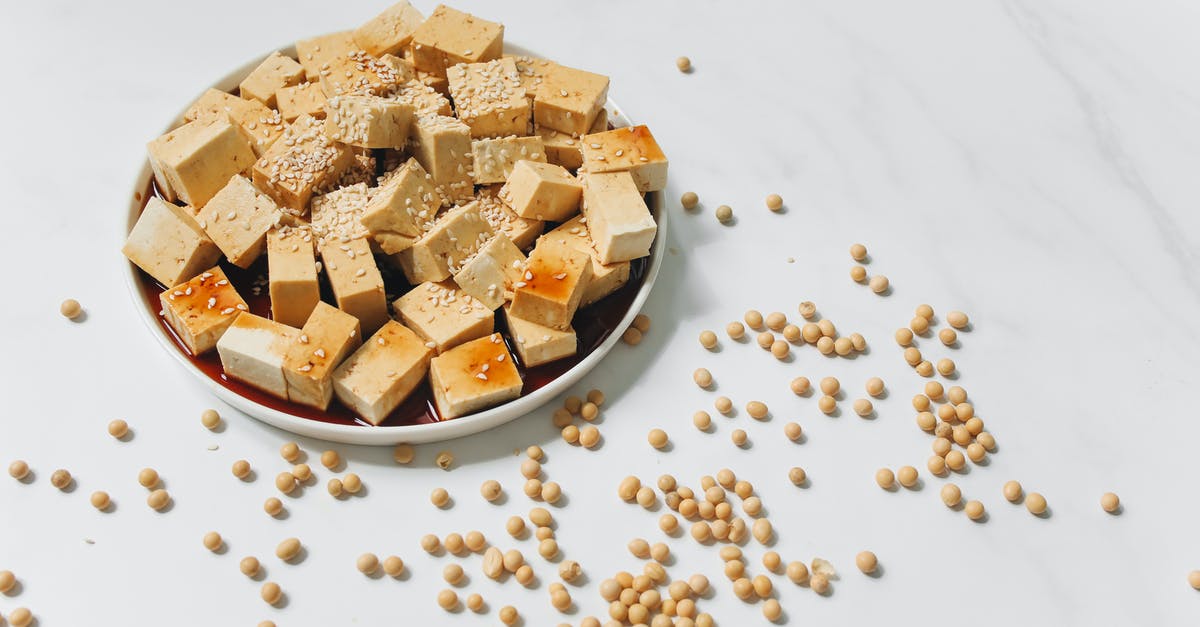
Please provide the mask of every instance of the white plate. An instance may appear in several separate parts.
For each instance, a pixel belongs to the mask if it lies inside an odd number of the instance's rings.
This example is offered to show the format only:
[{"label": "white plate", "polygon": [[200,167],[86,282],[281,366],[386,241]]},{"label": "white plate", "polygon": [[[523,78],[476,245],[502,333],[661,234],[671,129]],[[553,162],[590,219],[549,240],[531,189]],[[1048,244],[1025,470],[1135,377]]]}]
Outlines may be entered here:
[{"label": "white plate", "polygon": [[[467,416],[435,423],[380,427],[332,424],[294,415],[262,405],[238,394],[213,380],[190,360],[166,333],[153,313],[146,307],[142,296],[140,271],[133,263],[125,262],[125,278],[138,314],[159,343],[187,369],[205,383],[216,396],[254,418],[295,434],[341,443],[369,445],[434,442],[474,434],[508,422],[531,412],[577,383],[602,360],[615,345],[641,309],[654,283],[662,261],[668,213],[663,210],[662,192],[649,193],[647,201],[659,227],[642,284],[621,321],[601,344],[576,365],[549,383],[527,395],[499,406]],[[152,175],[148,164],[144,163],[129,196],[131,200],[121,240],[131,231],[142,207],[141,195],[147,188]],[[269,55],[264,55],[229,74],[211,87],[224,91],[233,91],[243,78]],[[606,104],[612,124],[616,127],[631,126],[632,122],[610,98]],[[505,52],[519,55],[538,56],[522,48],[506,44]],[[279,52],[295,57],[295,47],[284,47]],[[164,129],[164,133],[182,122],[182,112],[171,127]]]}]

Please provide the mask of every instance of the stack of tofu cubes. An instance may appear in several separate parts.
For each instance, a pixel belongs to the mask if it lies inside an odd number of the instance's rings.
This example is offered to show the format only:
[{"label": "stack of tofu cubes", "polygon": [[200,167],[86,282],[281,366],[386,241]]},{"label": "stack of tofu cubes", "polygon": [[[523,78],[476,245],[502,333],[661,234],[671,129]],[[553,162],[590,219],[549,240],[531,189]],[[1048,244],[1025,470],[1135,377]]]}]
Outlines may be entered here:
[{"label": "stack of tofu cubes", "polygon": [[[607,77],[549,61],[503,54],[503,25],[439,5],[428,17],[403,0],[356,29],[296,42],[297,58],[274,52],[242,81],[236,95],[210,89],[187,111],[183,124],[148,144],[149,161],[160,196],[150,198],[122,250],[129,259],[163,286],[161,315],[195,357],[216,349],[226,375],[290,402],[326,411],[334,397],[369,423],[379,425],[427,379],[441,419],[459,417],[521,396],[524,369],[576,355],[577,341],[572,324],[576,311],[609,295],[630,280],[630,261],[648,255],[657,230],[643,194],[664,189],[668,162],[646,126],[608,130]],[[263,253],[271,310],[253,313],[223,268],[260,268]],[[389,304],[381,263],[408,279],[402,295]],[[509,332],[509,343],[495,330],[498,311]]]}]

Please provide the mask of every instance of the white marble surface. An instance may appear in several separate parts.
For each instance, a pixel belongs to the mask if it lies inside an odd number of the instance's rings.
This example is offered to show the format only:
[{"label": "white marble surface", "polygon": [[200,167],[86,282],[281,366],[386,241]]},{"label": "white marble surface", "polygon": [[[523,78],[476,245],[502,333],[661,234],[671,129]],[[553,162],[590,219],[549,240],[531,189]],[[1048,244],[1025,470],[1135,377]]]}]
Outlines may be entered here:
[{"label": "white marble surface", "polygon": [[[286,501],[290,516],[274,521],[260,510],[283,463],[275,451],[289,436],[227,410],[224,432],[206,433],[197,415],[215,402],[145,333],[119,277],[121,214],[146,141],[205,85],[254,54],[298,37],[353,25],[382,6],[359,0],[332,14],[319,2],[190,4],[13,2],[0,22],[0,58],[7,59],[0,167],[7,258],[0,459],[26,458],[37,474],[32,485],[0,480],[0,569],[13,569],[22,582],[17,595],[0,596],[0,615],[28,605],[45,625],[256,624],[267,617],[282,625],[496,624],[495,609],[512,602],[534,626],[605,613],[596,585],[616,570],[642,567],[623,547],[634,535],[660,541],[656,515],[616,499],[619,476],[674,473],[689,484],[725,465],[755,484],[779,533],[776,548],[787,560],[826,557],[843,572],[827,599],[774,577],[789,624],[911,624],[933,620],[988,625],[1190,624],[1200,612],[1200,597],[1185,582],[1200,557],[1192,539],[1199,509],[1194,492],[1196,352],[1200,345],[1200,178],[1193,175],[1200,142],[1200,84],[1195,79],[1200,9],[1186,2],[1046,1],[770,2],[751,12],[743,3],[457,3],[507,24],[508,38],[563,61],[612,75],[614,98],[653,129],[672,160],[669,199],[690,188],[702,196],[704,210],[673,220],[670,255],[647,309],[655,324],[641,347],[619,347],[587,382],[607,391],[602,448],[590,453],[559,441],[545,410],[484,436],[450,442],[459,464],[449,474],[431,465],[438,447],[423,448],[411,469],[392,465],[389,451],[338,447],[368,485],[366,497],[335,502],[319,486]],[[940,480],[923,471],[931,439],[915,427],[909,399],[924,383],[904,363],[890,336],[920,302],[970,312],[975,325],[955,351],[924,339],[922,350],[957,360],[964,385],[1001,446],[988,464],[953,479],[989,509],[982,525],[940,505]],[[711,355],[694,338],[753,307],[789,313],[809,298],[845,332],[862,331],[872,348],[857,360],[829,359],[803,347],[788,364],[727,340]],[[505,517],[528,510],[512,450],[535,442],[548,449],[548,476],[564,485],[567,505],[555,508],[564,555],[583,563],[588,582],[571,590],[578,609],[564,617],[550,608],[546,588],[556,569],[502,532]],[[528,554],[542,583],[532,590],[482,577],[477,556],[463,560],[490,613],[446,615],[433,602],[447,558],[427,557],[417,546],[418,535],[474,529]],[[759,623],[759,608],[735,599],[714,548],[673,538],[673,578],[704,571],[717,586],[698,606],[727,626]],[[883,376],[890,390],[875,420],[820,415],[814,399],[792,396],[787,381],[836,374],[854,399],[868,376]],[[771,421],[716,417],[714,435],[693,430],[689,416],[714,400],[689,380],[700,364],[713,370],[720,394],[770,403]],[[257,554],[287,593],[286,608],[270,609],[236,567],[245,554]],[[849,281],[847,247],[857,240],[871,248],[870,272],[889,275],[894,292],[882,298]],[[362,551],[402,555],[411,570],[405,581],[363,578],[353,566]],[[999,486],[1012,477],[1047,495],[1053,515],[1041,520],[1002,500]],[[149,511],[134,476],[143,465],[158,468],[176,501],[166,515]],[[888,494],[874,486],[874,469],[903,463],[922,468],[923,489]],[[286,536],[299,536],[309,548],[301,565],[281,565],[271,551]],[[510,498],[500,507],[482,502],[477,487],[486,477],[502,480]],[[77,297],[88,310],[87,322],[72,325],[55,313],[63,297]],[[876,579],[854,572],[853,555],[874,549],[885,571]],[[103,427],[114,416],[128,419],[136,434],[127,444],[111,440]],[[68,467],[78,479],[73,493],[59,493],[47,483],[55,467]],[[258,480],[242,485],[227,470],[237,457],[253,461]],[[652,425],[668,429],[674,448],[656,453],[644,440]],[[97,514],[86,501],[96,488],[111,492],[117,510]],[[211,555],[200,543],[209,528],[227,537],[228,553]],[[449,488],[456,505],[442,512],[427,503],[433,486]],[[1124,498],[1120,516],[1104,514],[1097,500],[1110,489]],[[809,434],[800,446],[784,440],[781,425],[794,418]],[[810,472],[810,488],[791,487],[785,470],[798,463]],[[721,227],[711,215],[721,202],[735,207],[737,225]],[[788,212],[771,215],[761,203],[770,191],[784,195]],[[691,55],[696,72],[681,76],[673,66],[676,55]],[[753,447],[735,449],[728,433],[748,429]],[[763,547],[745,547],[756,574]],[[321,444],[301,441],[312,457]]]}]

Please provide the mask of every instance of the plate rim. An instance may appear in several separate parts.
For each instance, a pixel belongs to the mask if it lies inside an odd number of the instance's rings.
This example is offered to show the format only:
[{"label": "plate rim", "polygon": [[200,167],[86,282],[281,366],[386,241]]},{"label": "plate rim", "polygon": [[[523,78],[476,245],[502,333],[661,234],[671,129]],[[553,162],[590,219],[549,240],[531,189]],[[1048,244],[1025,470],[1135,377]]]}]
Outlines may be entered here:
[{"label": "plate rim", "polygon": [[[293,415],[258,403],[222,386],[193,364],[169,338],[150,309],[144,305],[140,284],[139,267],[123,257],[125,282],[139,317],[160,345],[191,374],[199,378],[214,395],[229,405],[257,420],[291,433],[337,443],[382,446],[403,443],[415,444],[442,441],[474,434],[509,423],[540,408],[553,398],[577,383],[600,363],[616,345],[643,307],[654,285],[664,257],[668,218],[662,190],[647,193],[647,204],[656,221],[657,229],[643,282],[625,314],[606,339],[578,363],[539,389],[504,404],[462,417],[424,424],[383,426],[333,424]],[[124,242],[140,214],[144,192],[152,175],[148,162],[144,158],[129,197],[131,201],[119,240]],[[206,87],[230,91],[241,79],[275,51],[295,57],[295,45],[286,45],[267,52],[226,74]],[[612,121],[621,127],[635,124],[613,100],[609,97],[605,104]],[[541,57],[529,49],[505,42],[503,52],[516,55]],[[168,132],[182,121],[186,106],[162,132]]]}]

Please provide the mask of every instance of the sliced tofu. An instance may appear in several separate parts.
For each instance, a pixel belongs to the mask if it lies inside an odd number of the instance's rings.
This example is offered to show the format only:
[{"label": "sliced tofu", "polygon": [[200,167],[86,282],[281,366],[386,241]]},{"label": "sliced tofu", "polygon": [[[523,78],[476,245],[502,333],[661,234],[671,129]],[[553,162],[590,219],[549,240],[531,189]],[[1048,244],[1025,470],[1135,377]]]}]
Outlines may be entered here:
[{"label": "sliced tofu", "polygon": [[542,138],[548,162],[559,165],[569,170],[576,170],[580,168],[583,162],[580,141],[577,137],[548,128],[537,126],[535,131],[538,136]]},{"label": "sliced tofu", "polygon": [[432,359],[430,365],[430,380],[436,408],[443,420],[457,418],[519,397],[524,383],[500,334],[492,334],[456,347]]},{"label": "sliced tofu", "polygon": [[414,125],[417,118],[433,116],[452,117],[453,111],[451,104],[447,97],[432,87],[418,80],[411,80],[401,85],[391,94],[387,97],[412,106],[414,111]]},{"label": "sliced tofu", "polygon": [[424,381],[434,352],[416,333],[394,320],[390,320],[333,372],[334,393],[339,400],[372,425],[379,425]]},{"label": "sliced tofu", "polygon": [[231,177],[226,185],[199,211],[198,220],[210,237],[233,264],[247,269],[265,250],[267,232],[279,222],[281,216],[279,207],[272,198],[263,193],[246,177],[239,174]]},{"label": "sliced tofu", "polygon": [[272,319],[288,326],[301,327],[307,321],[320,300],[320,290],[317,275],[314,242],[308,230],[284,226],[271,230],[267,235],[268,278]]},{"label": "sliced tofu", "polygon": [[275,199],[278,204],[299,215],[307,214],[309,201],[317,190],[326,184],[334,181],[354,164],[354,155],[347,145],[328,139],[324,132],[324,122],[310,116],[303,115],[285,129],[281,138],[253,166],[253,181],[261,189]]},{"label": "sliced tofu", "polygon": [[602,173],[588,173],[583,179],[584,186],[582,210],[590,236],[603,263],[615,263],[647,256],[657,230],[656,224],[630,173],[626,172]]},{"label": "sliced tofu", "polygon": [[413,284],[430,281],[442,281],[458,271],[463,261],[474,255],[494,234],[491,224],[482,216],[479,203],[474,201],[469,204],[446,211],[435,221],[431,228],[416,241],[413,246],[392,257],[399,264],[409,282]]},{"label": "sliced tofu", "polygon": [[275,95],[277,105],[283,121],[290,124],[300,117],[305,115],[319,119],[324,119],[326,98],[318,83],[302,83],[297,85],[279,88]]},{"label": "sliced tofu", "polygon": [[308,80],[315,83],[319,80],[323,71],[327,71],[333,62],[339,57],[346,57],[361,49],[353,40],[353,31],[342,31],[297,41],[295,45],[298,61],[305,69]]},{"label": "sliced tofu", "polygon": [[288,400],[288,387],[283,368],[285,357],[292,344],[298,340],[299,330],[247,312],[242,312],[233,320],[217,343],[217,348],[225,375],[233,379],[243,382],[281,399]]},{"label": "sliced tofu", "polygon": [[479,138],[527,135],[531,117],[531,105],[525,94],[515,62],[510,57],[479,63],[464,63],[447,69],[448,88],[458,117],[470,127],[472,137]]},{"label": "sliced tofu", "polygon": [[501,188],[500,184],[481,188],[477,196],[477,201],[480,207],[480,212],[492,227],[495,232],[507,235],[514,245],[523,250],[528,249],[533,245],[536,239],[544,231],[544,222],[540,220],[521,218],[499,195]]},{"label": "sliced tofu", "polygon": [[295,60],[278,52],[273,52],[248,75],[239,85],[239,93],[242,98],[256,100],[273,110],[277,105],[277,93],[279,89],[298,85],[305,80],[306,73],[303,67]]},{"label": "sliced tofu", "polygon": [[547,72],[558,64],[548,59],[526,56],[521,56],[504,54],[504,58],[511,58],[514,62],[522,88],[528,101],[532,103],[538,86]]},{"label": "sliced tofu", "polygon": [[438,188],[439,196],[451,203],[473,198],[474,186],[472,175],[472,151],[469,126],[454,118],[442,116],[418,116],[412,127],[412,155],[432,177]]},{"label": "sliced tofu", "polygon": [[536,162],[546,162],[545,147],[540,137],[504,137],[500,138],[476,140],[472,142],[472,147],[474,170],[474,179],[477,184],[485,185],[505,182],[517,162],[524,160]]},{"label": "sliced tofu", "polygon": [[393,303],[393,307],[402,322],[424,339],[430,347],[440,354],[460,344],[492,333],[494,329],[494,312],[482,303],[461,290],[453,283],[448,281],[440,283],[424,283],[415,287]]},{"label": "sliced tofu", "polygon": [[422,234],[432,227],[441,204],[432,180],[418,162],[411,160],[389,176],[378,187],[367,204],[359,221],[385,254],[395,254],[411,247]]},{"label": "sliced tofu", "polygon": [[201,355],[211,350],[240,313],[248,310],[248,306],[233,287],[222,269],[217,265],[184,282],[160,292],[160,302],[165,320],[192,355]]},{"label": "sliced tofu", "polygon": [[513,316],[507,307],[504,309],[506,323],[514,343],[513,347],[525,367],[534,367],[576,355],[578,342],[575,330],[570,327],[564,330],[548,327]]},{"label": "sliced tofu", "polygon": [[478,63],[499,58],[502,54],[504,26],[445,6],[440,4],[413,33],[410,48],[410,56],[417,70],[445,78],[447,69],[461,63]]},{"label": "sliced tofu", "polygon": [[358,95],[383,95],[393,92],[400,84],[412,78],[410,69],[407,65],[384,61],[368,54],[361,50],[355,49],[329,60],[326,67],[320,71],[319,84],[326,97]]},{"label": "sliced tofu", "polygon": [[577,216],[542,236],[546,239],[553,239],[590,256],[592,275],[586,287],[580,304],[581,308],[596,302],[625,285],[629,281],[631,270],[631,262],[624,261],[607,264],[603,263],[591,239],[582,216]]},{"label": "sliced tofu", "polygon": [[208,122],[197,120],[186,124],[152,141],[147,145],[148,157],[159,189],[172,201],[177,198],[197,209],[201,208],[228,183],[229,179],[254,163],[255,154],[245,136],[225,119]]},{"label": "sliced tofu", "polygon": [[283,371],[287,384],[288,399],[293,402],[325,410],[333,396],[333,374],[336,367],[361,345],[360,325],[357,318],[323,302],[318,302],[312,313],[301,329],[296,341],[291,344],[284,357]]},{"label": "sliced tofu", "polygon": [[640,192],[658,191],[666,188],[668,161],[647,126],[633,126],[614,130],[586,135],[581,141],[582,153],[586,169],[589,173],[630,172]]},{"label": "sliced tofu", "polygon": [[479,301],[492,310],[496,309],[512,298],[513,284],[522,279],[526,263],[526,257],[502,231],[493,237],[471,258],[466,261],[454,276],[454,280],[461,290]]},{"label": "sliced tofu", "polygon": [[411,41],[414,32],[424,21],[424,15],[406,0],[401,0],[366,22],[353,32],[353,42],[368,54],[375,56],[381,56],[387,54],[400,54]]},{"label": "sliced tofu", "polygon": [[358,319],[363,333],[373,333],[389,319],[386,296],[383,280],[366,239],[359,238],[344,242],[329,242],[320,247],[320,253],[326,275],[337,302],[338,308]]},{"label": "sliced tofu", "polygon": [[221,256],[221,251],[202,229],[188,210],[151,196],[122,248],[122,253],[132,262],[164,286],[173,286],[193,277],[217,263]]},{"label": "sliced tofu", "polygon": [[364,95],[356,96],[334,96],[326,102],[325,133],[332,140],[354,146],[366,148],[388,148],[401,149],[405,146],[413,114],[413,107],[408,104],[376,96]]},{"label": "sliced tofu", "polygon": [[256,156],[262,156],[282,134],[284,123],[280,114],[258,100],[240,98],[231,94],[215,89],[208,89],[185,113],[185,120],[192,121],[212,122],[220,120],[229,122],[239,129],[249,142]]},{"label": "sliced tofu", "polygon": [[311,200],[311,218],[310,227],[319,249],[328,243],[344,243],[350,240],[366,237],[368,233],[361,220],[372,197],[371,191],[365,183],[355,183],[315,197]]},{"label": "sliced tofu", "polygon": [[546,71],[536,90],[534,100],[534,121],[537,126],[551,129],[574,136],[580,136],[589,132],[607,99],[609,79],[605,76],[557,64]]},{"label": "sliced tofu", "polygon": [[516,282],[510,313],[519,318],[545,326],[562,330],[568,329],[588,283],[591,279],[591,261],[588,255],[551,239],[541,239],[530,255],[522,281]]},{"label": "sliced tofu", "polygon": [[559,222],[566,221],[578,212],[583,190],[582,183],[561,166],[522,159],[513,166],[501,195],[520,217]]}]

